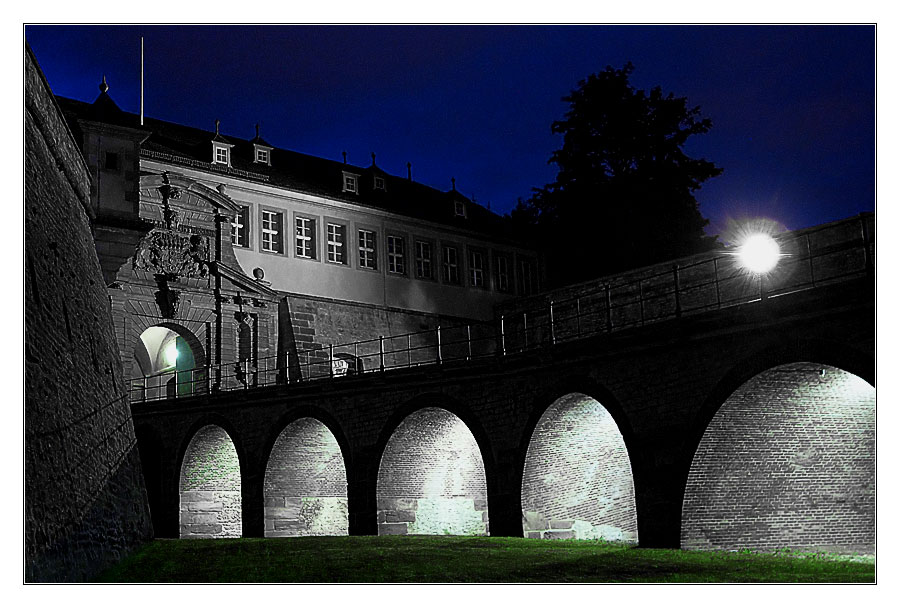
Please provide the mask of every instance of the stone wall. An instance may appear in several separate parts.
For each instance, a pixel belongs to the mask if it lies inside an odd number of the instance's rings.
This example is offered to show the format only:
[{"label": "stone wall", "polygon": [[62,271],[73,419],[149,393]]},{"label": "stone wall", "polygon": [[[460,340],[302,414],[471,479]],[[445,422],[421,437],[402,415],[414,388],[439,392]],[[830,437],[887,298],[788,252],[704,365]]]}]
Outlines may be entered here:
[{"label": "stone wall", "polygon": [[214,425],[208,425],[198,430],[188,447],[185,454],[181,472],[180,491],[180,537],[188,538],[240,537],[242,532],[241,494],[241,476],[239,460],[231,439],[223,429]]},{"label": "stone wall", "polygon": [[559,399],[544,413],[535,430],[528,448],[522,485],[523,528],[527,538],[571,538],[637,542],[637,528],[633,480],[628,452],[615,421],[600,403],[589,397],[575,393]]},{"label": "stone wall", "polygon": [[29,581],[85,581],[122,558],[152,536],[146,495],[108,299],[92,236],[88,212],[90,185],[84,161],[61,116],[47,84],[30,50],[26,48],[25,177],[25,396],[25,578]]},{"label": "stone wall", "polygon": [[484,535],[488,533],[487,496],[484,467],[477,443],[463,422],[448,411],[437,408],[426,408],[411,415],[401,423],[388,442],[379,467],[377,497],[379,534]]},{"label": "stone wall", "polygon": [[267,464],[264,487],[265,497],[265,536],[270,537],[331,535],[346,535],[348,531],[347,496],[347,479],[342,453],[334,437],[325,425],[313,418],[302,418],[289,425],[275,442]]},{"label": "stone wall", "polygon": [[684,501],[682,546],[689,549],[771,549],[784,548],[875,552],[875,389],[856,376],[835,368],[807,362],[776,367],[749,380],[724,403],[705,433],[691,467]]}]

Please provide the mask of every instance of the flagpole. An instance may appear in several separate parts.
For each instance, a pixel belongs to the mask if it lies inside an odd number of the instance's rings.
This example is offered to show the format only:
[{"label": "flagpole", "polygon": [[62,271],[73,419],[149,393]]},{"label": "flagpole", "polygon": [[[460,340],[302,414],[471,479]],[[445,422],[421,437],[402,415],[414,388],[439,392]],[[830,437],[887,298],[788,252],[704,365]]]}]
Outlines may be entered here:
[{"label": "flagpole", "polygon": [[141,62],[140,107],[140,123],[142,127],[144,124],[144,39],[142,35],[141,40]]}]

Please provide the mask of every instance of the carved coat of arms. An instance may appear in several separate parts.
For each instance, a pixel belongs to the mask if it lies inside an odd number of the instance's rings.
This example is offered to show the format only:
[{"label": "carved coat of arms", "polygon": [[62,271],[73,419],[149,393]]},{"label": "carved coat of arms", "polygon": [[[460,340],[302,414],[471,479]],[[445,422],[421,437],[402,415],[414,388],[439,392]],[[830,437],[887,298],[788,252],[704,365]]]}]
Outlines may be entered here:
[{"label": "carved coat of arms", "polygon": [[153,273],[173,277],[190,277],[203,278],[209,274],[209,245],[207,237],[179,232],[168,229],[154,229],[141,241],[134,259],[133,268],[149,271]]}]

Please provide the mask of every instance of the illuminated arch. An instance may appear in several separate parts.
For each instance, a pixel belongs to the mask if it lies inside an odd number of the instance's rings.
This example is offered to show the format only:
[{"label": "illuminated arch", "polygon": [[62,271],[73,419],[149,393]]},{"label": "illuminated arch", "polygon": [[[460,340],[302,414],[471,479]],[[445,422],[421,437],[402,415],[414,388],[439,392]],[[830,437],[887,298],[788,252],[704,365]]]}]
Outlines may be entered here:
[{"label": "illuminated arch", "polygon": [[863,379],[837,367],[807,361],[777,365],[756,374],[733,391],[712,416],[695,451],[686,484],[682,513],[681,547],[693,549],[751,549],[770,550],[780,548],[874,551],[875,468],[874,441],[875,389]]},{"label": "illuminated arch", "polygon": [[485,468],[480,448],[471,431],[459,417],[444,408],[425,407],[410,414],[398,425],[385,445],[378,471],[376,495],[379,534],[488,535],[487,488]]},{"label": "illuminated arch", "polygon": [[521,492],[524,535],[530,538],[559,538],[602,539],[633,543],[637,541],[637,524],[634,485],[629,455],[621,432],[615,420],[599,401],[583,393],[573,392],[556,399],[543,413],[535,426],[528,445],[523,472]]},{"label": "illuminated arch", "polygon": [[179,478],[179,519],[180,537],[187,538],[241,537],[242,533],[242,513],[240,461],[234,444],[229,434],[220,426],[208,423],[194,433],[184,453]]},{"label": "illuminated arch", "polygon": [[135,343],[133,373],[137,375],[132,381],[133,395],[141,400],[164,397],[183,396],[204,392],[206,388],[205,357],[204,350],[200,342],[192,332],[183,326],[175,323],[165,322],[145,328]]},{"label": "illuminated arch", "polygon": [[336,535],[346,535],[348,531],[347,478],[343,456],[338,441],[327,426],[315,418],[305,417],[296,420],[284,428],[272,447],[266,468],[264,484],[265,537]]}]

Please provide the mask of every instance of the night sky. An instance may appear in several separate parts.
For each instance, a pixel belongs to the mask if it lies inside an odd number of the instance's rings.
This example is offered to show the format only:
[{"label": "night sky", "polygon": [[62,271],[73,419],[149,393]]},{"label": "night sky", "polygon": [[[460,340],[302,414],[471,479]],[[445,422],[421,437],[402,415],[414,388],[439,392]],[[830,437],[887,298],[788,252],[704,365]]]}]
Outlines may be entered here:
[{"label": "night sky", "polygon": [[562,140],[550,132],[551,121],[563,118],[567,105],[560,100],[587,74],[630,61],[636,66],[631,83],[644,90],[659,85],[698,106],[713,123],[713,130],[688,142],[687,151],[724,167],[724,174],[707,182],[697,194],[710,234],[723,234],[729,218],[767,217],[794,230],[875,209],[875,30],[873,26],[455,26],[162,27],[158,26],[28,26],[25,34],[55,94],[93,102],[101,76],[106,74],[112,98],[125,110],[139,112],[140,36],[145,36],[145,115],[211,130],[219,117],[223,134],[250,139],[259,121],[262,135],[272,145],[337,160],[345,150],[351,163],[368,167],[374,151],[380,168],[404,177],[408,160],[416,180],[446,191],[453,176],[460,191],[499,213],[506,213],[535,187],[554,181],[556,168],[546,162]]}]

